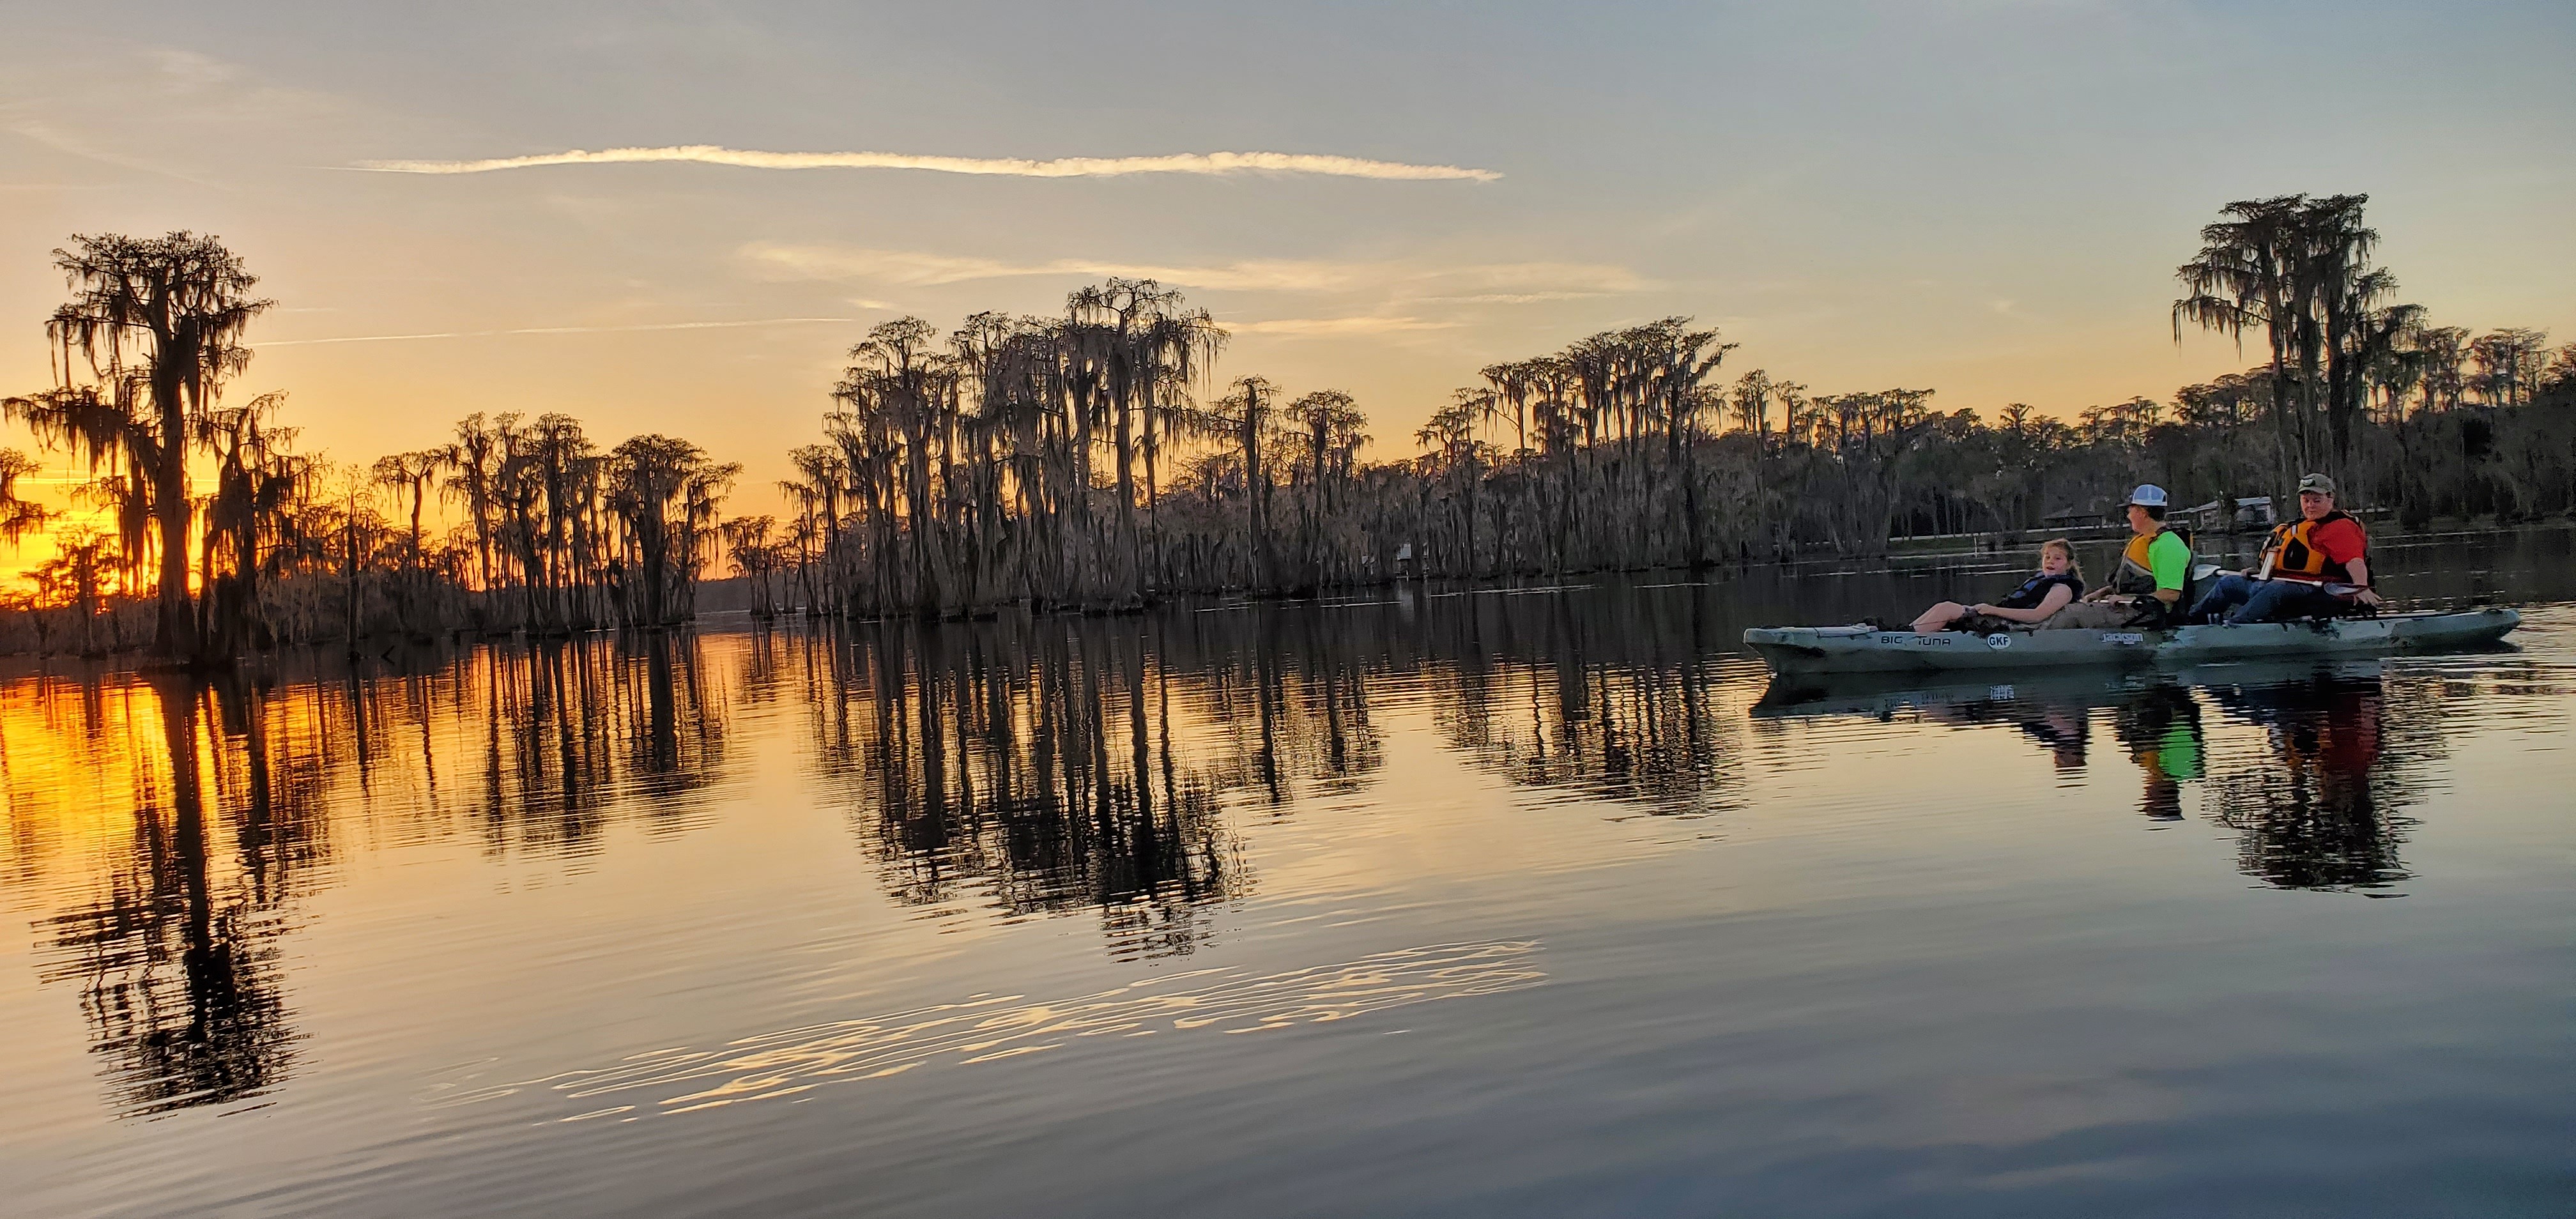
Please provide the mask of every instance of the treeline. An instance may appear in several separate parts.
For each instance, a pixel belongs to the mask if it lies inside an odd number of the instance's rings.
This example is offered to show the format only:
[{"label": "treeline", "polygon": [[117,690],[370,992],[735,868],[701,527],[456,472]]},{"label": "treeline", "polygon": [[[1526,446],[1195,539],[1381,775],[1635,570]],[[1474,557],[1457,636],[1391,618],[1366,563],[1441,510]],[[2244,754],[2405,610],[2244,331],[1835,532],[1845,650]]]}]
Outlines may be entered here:
[{"label": "treeline", "polygon": [[2576,344],[2552,351],[2539,331],[2435,327],[2371,258],[2378,236],[2362,223],[2363,196],[2287,197],[2230,204],[2179,273],[2173,337],[2197,326],[2267,346],[2263,365],[2156,400],[2139,396],[2058,421],[2016,402],[1993,415],[1936,409],[1929,388],[1824,394],[1762,369],[1721,377],[1732,344],[1680,317],[1591,336],[1559,352],[1491,366],[1432,413],[1411,459],[1363,464],[1367,419],[1350,395],[1327,388],[1296,397],[1256,375],[1218,386],[1209,371],[1225,332],[1158,283],[1118,280],[1074,293],[1058,318],[975,315],[948,336],[912,317],[875,328],[836,387],[820,443],[795,450],[787,527],[736,546],[737,561],[786,602],[826,615],[957,615],[1005,604],[1120,609],[1163,594],[1293,594],[1406,576],[1493,577],[1767,561],[1811,554],[1874,557],[1897,535],[2006,532],[2108,515],[2127,486],[2157,480],[2191,503],[2279,494],[2310,469],[2335,473],[2351,506],[2393,508],[2410,521],[2477,513],[2522,520],[2576,509]]},{"label": "treeline", "polygon": [[[47,323],[57,383],[0,407],[90,475],[73,498],[102,511],[112,528],[62,527],[11,623],[19,646],[93,654],[148,639],[154,654],[182,665],[220,661],[291,643],[474,630],[557,634],[606,625],[663,626],[691,617],[697,580],[717,558],[718,508],[739,467],[715,462],[690,441],[638,435],[603,451],[570,416],[470,415],[450,443],[350,467],[297,451],[280,392],[226,406],[221,391],[249,364],[248,325],[274,302],[252,296],[257,280],[217,239],[176,232],[165,237],[81,236],[54,255],[73,292]],[[25,453],[0,451],[0,537],[15,542],[57,515],[17,495],[16,480],[38,467]],[[432,536],[433,499],[458,504],[467,522],[451,536]]]},{"label": "treeline", "polygon": [[[1367,419],[1349,393],[1325,388],[1294,397],[1262,376],[1238,376],[1219,389],[1207,372],[1226,335],[1208,316],[1154,281],[1115,280],[1073,293],[1061,318],[976,315],[942,341],[932,324],[913,317],[875,327],[834,391],[821,442],[794,451],[790,518],[778,535],[735,547],[743,570],[778,582],[777,599],[825,614],[947,616],[1014,602],[1038,608],[1126,609],[1163,594],[1292,593],[1418,574],[1485,575],[1705,563],[1741,552],[1738,475],[1719,433],[1729,392],[1711,380],[1731,345],[1679,318],[1595,336],[1556,356],[1486,369],[1486,385],[1458,391],[1414,437],[1425,452],[1413,459],[1363,464]],[[1825,529],[1858,552],[1863,538],[1883,539],[1896,500],[1888,469],[1928,390],[1815,398],[1757,373],[1739,384],[1759,413],[1780,397],[1802,426],[1837,427],[1850,464],[1877,461],[1858,500],[1830,506]]]},{"label": "treeline", "polygon": [[[440,446],[344,467],[296,451],[278,394],[227,407],[220,392],[248,363],[247,327],[267,306],[241,261],[211,237],[81,237],[55,256],[73,292],[49,323],[57,384],[4,406],[93,477],[80,492],[115,528],[52,530],[56,548],[0,645],[92,652],[149,638],[162,656],[195,663],[313,639],[670,625],[693,615],[699,582],[729,560],[760,615],[961,617],[1000,609],[1123,611],[1174,595],[1294,595],[1403,578],[1559,577],[1576,572],[1881,555],[1895,536],[2010,532],[2094,518],[2137,481],[2160,481],[2187,503],[2279,494],[2308,469],[2335,474],[2351,507],[2391,509],[2409,523],[2456,515],[2525,520],[2576,510],[2576,343],[2553,350],[2539,331],[2436,326],[2377,265],[2360,195],[2231,203],[2179,271],[2173,338],[2204,328],[2261,347],[2263,361],[2245,373],[2052,419],[2019,402],[1992,414],[1937,408],[1929,388],[1822,394],[1763,369],[1724,370],[1734,345],[1680,317],[1593,335],[1554,353],[1491,365],[1432,412],[1408,457],[1371,462],[1363,404],[1335,388],[1294,393],[1258,375],[1216,376],[1227,332],[1175,289],[1123,278],[1073,292],[1055,317],[977,313],[948,333],[916,317],[878,325],[850,353],[816,442],[793,450],[783,516],[720,516],[738,470],[681,439],[642,435],[601,451],[567,415],[470,417]],[[15,491],[34,459],[0,452],[0,539],[19,539],[51,522]]]}]

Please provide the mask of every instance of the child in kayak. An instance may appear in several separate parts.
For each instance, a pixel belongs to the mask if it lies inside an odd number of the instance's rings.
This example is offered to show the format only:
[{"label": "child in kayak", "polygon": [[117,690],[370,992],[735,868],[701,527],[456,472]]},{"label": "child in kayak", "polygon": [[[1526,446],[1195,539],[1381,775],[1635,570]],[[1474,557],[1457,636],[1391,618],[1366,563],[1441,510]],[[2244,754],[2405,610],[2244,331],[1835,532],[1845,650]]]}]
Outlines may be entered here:
[{"label": "child in kayak", "polygon": [[2085,587],[2071,542],[2060,537],[2041,544],[2038,573],[1996,602],[1962,606],[1955,602],[1942,602],[1928,609],[1912,623],[1912,631],[1925,634],[1954,630],[1989,632],[2019,626],[2035,626],[2054,615],[2081,595]]}]

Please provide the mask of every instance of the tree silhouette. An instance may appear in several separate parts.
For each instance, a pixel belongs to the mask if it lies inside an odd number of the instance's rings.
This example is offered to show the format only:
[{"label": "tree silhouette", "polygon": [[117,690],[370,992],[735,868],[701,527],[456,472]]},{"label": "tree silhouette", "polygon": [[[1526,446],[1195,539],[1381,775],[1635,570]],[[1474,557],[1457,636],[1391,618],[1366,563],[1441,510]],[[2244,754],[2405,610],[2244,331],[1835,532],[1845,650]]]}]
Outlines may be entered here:
[{"label": "tree silhouette", "polygon": [[697,445],[666,436],[646,435],[624,441],[606,456],[606,504],[621,526],[622,546],[616,568],[633,573],[623,595],[622,619],[630,625],[661,627],[677,624],[694,611],[694,591],[699,573],[717,539],[717,509],[723,494],[740,471],[739,465],[712,463]]},{"label": "tree silhouette", "polygon": [[41,465],[27,454],[15,449],[0,449],[0,540],[14,545],[45,526],[57,513],[18,495],[18,480],[39,470]]},{"label": "tree silhouette", "polygon": [[48,338],[57,346],[57,387],[19,408],[41,437],[85,451],[93,467],[123,459],[132,493],[146,497],[158,534],[158,614],[154,650],[164,657],[195,662],[202,650],[188,592],[193,508],[189,464],[195,435],[218,400],[223,382],[246,366],[251,350],[241,342],[250,322],[272,302],[248,295],[258,281],[217,238],[177,231],[161,238],[74,235],[72,247],[53,252],[75,295],[48,322]]},{"label": "tree silhouette", "polygon": [[1303,562],[1307,586],[1318,589],[1338,574],[1328,569],[1325,534],[1339,507],[1340,488],[1348,483],[1356,451],[1369,440],[1359,429],[1367,422],[1351,395],[1340,390],[1313,391],[1291,402],[1282,414],[1295,425],[1305,440],[1304,462],[1296,476],[1303,494]]}]

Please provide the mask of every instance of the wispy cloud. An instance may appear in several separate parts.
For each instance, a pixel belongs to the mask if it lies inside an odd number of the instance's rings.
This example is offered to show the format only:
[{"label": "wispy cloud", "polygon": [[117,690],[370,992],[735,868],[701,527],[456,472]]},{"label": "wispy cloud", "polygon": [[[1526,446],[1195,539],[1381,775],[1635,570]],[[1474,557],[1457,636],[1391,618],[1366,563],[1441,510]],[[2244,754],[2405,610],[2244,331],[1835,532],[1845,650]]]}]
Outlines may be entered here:
[{"label": "wispy cloud", "polygon": [[958,174],[1053,178],[1126,176],[1140,174],[1233,175],[1251,173],[1316,175],[1386,180],[1443,180],[1494,181],[1502,175],[1495,171],[1454,166],[1403,163],[1333,155],[1262,152],[1214,152],[1104,158],[1083,157],[1050,159],[980,158],[876,152],[782,153],[701,145],[584,150],[477,160],[366,160],[355,166],[368,171],[425,174],[468,174],[562,165],[687,162],[760,169],[904,169]]},{"label": "wispy cloud", "polygon": [[139,158],[104,148],[84,138],[33,118],[12,120],[1,129],[74,157],[136,171],[175,179],[199,186],[214,187],[216,183]]},{"label": "wispy cloud", "polygon": [[256,348],[352,343],[407,341],[515,335],[591,334],[724,329],[827,323],[845,323],[860,320],[846,317],[795,317],[756,320],[704,321],[608,326],[568,326],[330,337],[301,339],[273,340],[252,344]]},{"label": "wispy cloud", "polygon": [[745,256],[764,269],[799,278],[858,279],[904,287],[927,287],[987,279],[1058,276],[1138,278],[1209,289],[1324,290],[1351,286],[1352,268],[1339,264],[1291,260],[1259,260],[1200,267],[1127,263],[1069,258],[1019,264],[993,258],[832,246],[797,246],[755,242],[744,249]]},{"label": "wispy cloud", "polygon": [[1462,323],[1430,320],[1407,316],[1353,316],[1349,317],[1288,319],[1224,323],[1224,329],[1241,334],[1258,334],[1294,337],[1358,335],[1454,329]]},{"label": "wispy cloud", "polygon": [[1595,298],[1609,293],[1601,291],[1540,291],[1520,293],[1486,293],[1470,295],[1420,298],[1424,300],[1448,303],[1487,304],[1527,304]]},{"label": "wispy cloud", "polygon": [[756,242],[743,247],[742,256],[773,274],[799,278],[860,280],[900,287],[931,287],[978,280],[1033,277],[1136,278],[1217,291],[1373,291],[1404,299],[1458,299],[1457,293],[1517,301],[1634,292],[1654,286],[1624,266],[1551,262],[1445,264],[1421,261],[1248,260],[1209,265],[1160,265],[1071,258],[1021,263],[986,257],[836,246]]}]

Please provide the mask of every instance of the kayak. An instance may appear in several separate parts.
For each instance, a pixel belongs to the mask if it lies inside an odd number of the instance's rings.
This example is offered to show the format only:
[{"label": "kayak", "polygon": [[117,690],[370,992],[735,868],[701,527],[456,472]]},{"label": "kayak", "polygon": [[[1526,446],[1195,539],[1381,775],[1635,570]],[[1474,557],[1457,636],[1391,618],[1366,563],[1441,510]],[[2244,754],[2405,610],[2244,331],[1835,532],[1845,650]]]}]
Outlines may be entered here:
[{"label": "kayak", "polygon": [[2210,624],[2167,629],[2006,631],[1990,635],[1955,632],[1928,634],[1881,630],[1870,626],[1750,628],[1743,641],[1778,673],[1817,673],[2023,669],[2044,666],[2176,666],[2286,658],[2374,655],[2393,652],[2470,647],[2497,642],[2519,625],[2521,617],[2510,608],[2481,609],[2246,625]]}]

